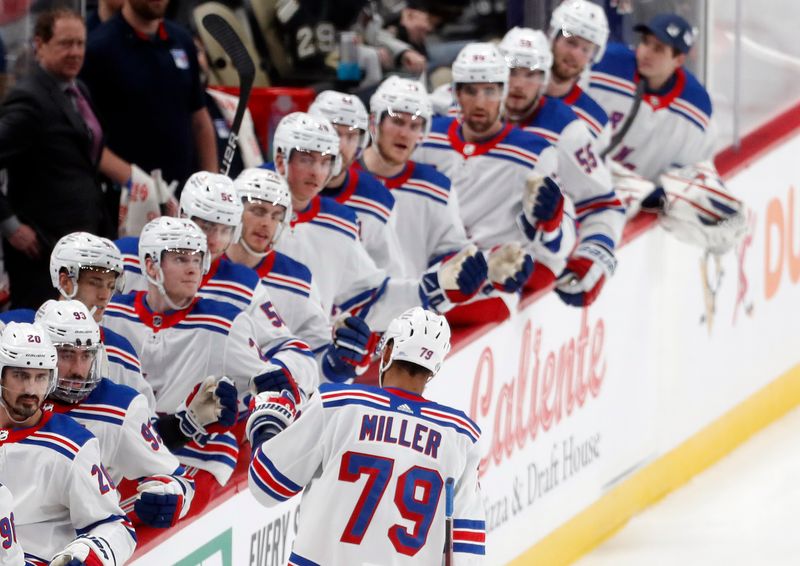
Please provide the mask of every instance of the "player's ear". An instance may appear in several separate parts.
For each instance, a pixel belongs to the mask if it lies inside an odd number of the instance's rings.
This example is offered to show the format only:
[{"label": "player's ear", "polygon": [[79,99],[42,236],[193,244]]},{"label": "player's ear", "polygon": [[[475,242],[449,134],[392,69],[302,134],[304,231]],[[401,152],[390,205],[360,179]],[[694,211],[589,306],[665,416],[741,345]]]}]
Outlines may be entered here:
[{"label": "player's ear", "polygon": [[74,289],[74,283],[65,270],[59,271],[59,286],[67,295],[71,295]]},{"label": "player's ear", "polygon": [[275,157],[275,166],[276,170],[281,176],[286,177],[286,167],[287,165],[285,161],[283,153],[277,153]]},{"label": "player's ear", "polygon": [[676,69],[683,66],[685,63],[687,58],[687,54],[679,54],[674,60]]},{"label": "player's ear", "polygon": [[147,274],[152,278],[157,279],[157,269],[153,261],[149,255],[145,259],[145,269]]}]

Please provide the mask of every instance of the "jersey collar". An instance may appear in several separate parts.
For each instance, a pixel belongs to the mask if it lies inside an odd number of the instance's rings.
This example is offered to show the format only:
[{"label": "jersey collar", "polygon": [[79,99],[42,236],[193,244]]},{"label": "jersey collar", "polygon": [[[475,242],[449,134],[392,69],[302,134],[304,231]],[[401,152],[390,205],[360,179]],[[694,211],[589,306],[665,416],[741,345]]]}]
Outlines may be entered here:
[{"label": "jersey collar", "polygon": [[575,104],[583,91],[576,82],[571,89],[562,99],[563,102],[568,105],[571,106]]},{"label": "jersey collar", "polygon": [[428,403],[431,402],[420,395],[403,389],[394,387],[385,387],[384,389],[388,392],[394,395],[411,401]]},{"label": "jersey collar", "polygon": [[321,197],[318,195],[312,199],[310,204],[306,210],[301,212],[295,212],[294,216],[291,222],[291,226],[293,227],[297,224],[308,222],[314,219],[319,212],[321,205]]},{"label": "jersey collar", "polygon": [[[668,107],[683,91],[686,81],[686,76],[683,68],[679,68],[675,71],[674,80],[674,85],[666,92],[662,94],[650,93],[646,92],[642,94],[642,100],[651,106],[655,110],[657,110]],[[634,82],[638,85],[641,79],[637,70],[634,76]]]},{"label": "jersey collar", "polygon": [[48,407],[43,407],[42,412],[42,416],[37,424],[30,427],[15,429],[0,428],[0,445],[7,443],[12,443],[21,441],[35,433],[39,430],[52,418],[53,414],[52,410]]},{"label": "jersey collar", "polygon": [[200,287],[204,287],[208,282],[208,281],[212,279],[218,270],[221,262],[224,256],[224,255],[218,258],[213,262],[211,264],[208,273],[206,273],[202,279]]},{"label": "jersey collar", "polygon": [[266,277],[271,272],[276,259],[276,255],[271,247],[266,255],[259,263],[255,268],[256,273],[258,274],[260,278]]},{"label": "jersey collar", "polygon": [[346,172],[344,181],[341,187],[334,189],[329,189],[323,190],[323,195],[333,199],[342,204],[346,203],[355,192],[359,181],[359,175],[358,168],[353,164]]},{"label": "jersey collar", "polygon": [[547,97],[543,95],[541,97],[533,111],[524,119],[520,122],[519,127],[523,129],[532,125],[534,121],[537,117],[542,109],[547,103]]},{"label": "jersey collar", "polygon": [[465,142],[462,137],[461,132],[461,126],[459,120],[453,120],[450,125],[448,131],[448,137],[452,148],[467,158],[488,153],[492,149],[503,140],[512,129],[512,124],[506,123],[501,131],[493,137],[483,142]]},{"label": "jersey collar", "polygon": [[136,293],[134,301],[134,308],[139,318],[142,322],[156,333],[161,330],[175,326],[186,318],[200,299],[200,297],[195,297],[187,308],[176,311],[169,311],[165,313],[161,313],[153,312],[146,303],[145,298],[147,291],[140,291]]},{"label": "jersey collar", "polygon": [[399,174],[392,177],[384,177],[375,175],[387,188],[394,189],[402,186],[409,180],[413,173],[415,168],[415,162],[411,161],[408,161],[403,169]]}]

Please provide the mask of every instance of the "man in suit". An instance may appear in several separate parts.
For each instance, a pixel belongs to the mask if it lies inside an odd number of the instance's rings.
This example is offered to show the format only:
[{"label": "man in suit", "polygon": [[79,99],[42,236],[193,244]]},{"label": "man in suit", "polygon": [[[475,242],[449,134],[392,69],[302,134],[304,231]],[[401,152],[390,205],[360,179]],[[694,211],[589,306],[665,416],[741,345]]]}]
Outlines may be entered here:
[{"label": "man in suit", "polygon": [[30,74],[13,88],[0,108],[0,167],[8,170],[8,195],[0,195],[0,228],[2,232],[5,266],[10,278],[12,303],[15,308],[36,308],[53,293],[49,272],[49,256],[53,245],[63,235],[77,231],[85,231],[104,236],[113,236],[113,227],[103,204],[103,195],[98,179],[98,167],[103,150],[103,132],[89,101],[89,94],[85,86],[76,79],[84,60],[86,33],[83,21],[77,13],[66,9],[56,9],[40,13],[34,28],[34,43],[37,65]]}]

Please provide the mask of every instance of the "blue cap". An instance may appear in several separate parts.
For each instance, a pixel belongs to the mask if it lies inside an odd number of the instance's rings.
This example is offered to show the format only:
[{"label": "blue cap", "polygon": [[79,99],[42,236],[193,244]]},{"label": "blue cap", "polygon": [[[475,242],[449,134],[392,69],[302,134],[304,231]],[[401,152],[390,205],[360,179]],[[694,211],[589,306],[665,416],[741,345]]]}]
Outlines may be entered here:
[{"label": "blue cap", "polygon": [[648,23],[636,25],[633,29],[637,32],[648,33],[656,37],[659,41],[676,49],[680,52],[684,54],[688,53],[695,41],[695,32],[688,22],[678,15],[667,13],[654,16]]}]

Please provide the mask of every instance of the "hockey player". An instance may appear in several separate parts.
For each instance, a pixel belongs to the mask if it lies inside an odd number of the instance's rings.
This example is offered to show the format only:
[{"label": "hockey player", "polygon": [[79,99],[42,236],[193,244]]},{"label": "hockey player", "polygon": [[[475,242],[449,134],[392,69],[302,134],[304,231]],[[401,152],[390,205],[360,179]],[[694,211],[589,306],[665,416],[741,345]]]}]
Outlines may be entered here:
[{"label": "hockey player", "polygon": [[684,65],[687,55],[695,41],[695,32],[687,21],[675,14],[661,14],[654,17],[646,24],[639,24],[634,29],[642,34],[635,52],[620,44],[610,44],[602,60],[592,68],[589,92],[606,111],[612,124],[613,134],[607,153],[609,158],[644,178],[655,182],[660,174],[671,167],[682,167],[710,159],[713,150],[714,134],[711,121],[712,105],[707,91]]},{"label": "hockey player", "polygon": [[316,98],[309,108],[309,114],[328,119],[338,134],[341,160],[340,171],[334,171],[334,175],[320,194],[347,206],[355,212],[359,222],[360,238],[364,247],[378,267],[385,270],[391,276],[402,277],[402,266],[400,246],[395,234],[388,224],[389,219],[396,201],[391,193],[368,172],[358,169],[355,165],[369,143],[367,111],[360,99],[355,96],[334,91],[323,91]]},{"label": "hockey player", "polygon": [[283,321],[289,330],[308,345],[319,358],[323,378],[329,381],[341,382],[355,377],[360,368],[369,362],[369,354],[373,348],[371,331],[364,321],[355,317],[348,317],[332,331],[329,316],[323,311],[317,292],[312,292],[312,278],[310,270],[302,264],[273,248],[283,232],[288,229],[292,213],[291,196],[285,180],[273,170],[254,168],[243,171],[235,181],[238,195],[244,205],[242,233],[240,240],[228,249],[228,258],[254,269],[269,292],[275,308],[268,315]]},{"label": "hockey player", "polygon": [[[107,306],[114,294],[121,289],[124,270],[120,252],[110,240],[84,232],[76,232],[62,237],[56,244],[50,256],[50,272],[53,285],[59,294],[59,300],[74,299],[83,302],[97,323],[101,320]],[[156,403],[151,388],[143,379],[138,355],[128,340],[116,333],[101,326],[101,340],[104,346],[100,353],[99,363],[105,376],[117,383],[130,386],[145,396],[153,409]],[[36,311],[29,309],[16,309],[0,314],[0,323],[5,324],[11,321],[33,323]]]},{"label": "hockey player", "polygon": [[[127,513],[133,509],[144,524],[160,528],[172,526],[188,513],[194,493],[194,482],[180,476],[183,472],[176,457],[169,452],[151,421],[151,412],[146,398],[129,387],[114,383],[101,374],[97,361],[100,344],[100,329],[82,302],[72,301],[48,301],[37,311],[37,322],[46,332],[56,348],[58,356],[58,382],[49,398],[55,412],[67,414],[84,426],[98,439],[106,472],[118,487],[123,479],[138,481],[138,494],[130,498],[130,505],[121,505]],[[218,387],[228,404],[219,407],[229,413],[229,424],[233,424],[236,411],[236,391],[230,382]]]},{"label": "hockey player", "polygon": [[36,324],[10,322],[0,334],[0,455],[3,461],[0,479],[16,496],[14,515],[18,540],[24,548],[27,562],[31,564],[122,566],[132,554],[136,543],[135,533],[120,508],[118,494],[102,463],[98,441],[88,430],[70,418],[42,408],[44,400],[57,384],[57,353],[46,333]]},{"label": "hockey player", "polygon": [[565,271],[560,274],[556,292],[568,304],[575,306],[587,306],[593,303],[606,281],[613,275],[616,265],[614,250],[621,237],[625,219],[624,207],[613,190],[611,176],[604,163],[597,153],[592,136],[574,112],[562,101],[544,95],[550,76],[552,57],[547,39],[542,32],[526,28],[512,28],[499,44],[510,68],[509,94],[506,100],[506,113],[510,122],[525,130],[543,136],[556,148],[558,157],[557,173],[561,187],[574,203],[579,227],[577,248],[569,257]]},{"label": "hockey player", "polygon": [[552,71],[546,94],[551,97],[560,99],[572,109],[584,123],[595,140],[595,147],[599,153],[607,147],[611,137],[611,127],[606,113],[600,105],[580,87],[579,83],[583,74],[587,71],[591,62],[597,63],[603,58],[609,33],[608,25],[603,8],[588,0],[569,0],[562,3],[554,10],[550,20],[549,37],[553,54]]},{"label": "hockey player", "polygon": [[[117,297],[109,305],[104,321],[111,328],[128,338],[140,354],[144,378],[152,385],[156,399],[156,410],[161,414],[176,414],[183,432],[194,440],[184,447],[173,450],[181,463],[211,472],[221,486],[226,484],[233,470],[238,454],[238,443],[230,432],[208,435],[212,431],[204,428],[210,420],[196,418],[188,409],[195,395],[208,395],[213,387],[205,381],[207,376],[226,376],[233,380],[241,400],[252,386],[255,391],[287,387],[294,389],[296,385],[291,373],[296,353],[281,349],[283,341],[279,339],[276,351],[261,352],[254,338],[255,332],[251,318],[231,304],[197,297],[200,281],[210,267],[205,234],[191,220],[160,217],[147,224],[141,234],[139,246],[140,262],[148,276],[148,290]],[[172,442],[164,435],[166,444],[172,449]]]},{"label": "hockey player", "polygon": [[[362,165],[391,190],[396,202],[391,224],[401,242],[405,277],[418,278],[433,264],[453,255],[469,244],[458,210],[457,198],[451,188],[450,180],[431,165],[412,161],[411,155],[430,129],[432,110],[428,94],[420,82],[393,76],[383,82],[370,99],[370,131],[373,143],[365,152]],[[489,282],[475,298],[473,302],[495,294],[494,289],[512,292],[518,290],[529,277],[533,268],[532,259],[519,248],[506,245],[492,251],[487,258]],[[505,318],[508,312],[501,300],[502,309],[498,316],[488,314],[489,305],[481,303],[481,319]],[[448,318],[457,316],[462,309],[458,307],[448,313]]]},{"label": "hockey player", "polygon": [[[210,262],[207,272],[203,275],[198,296],[229,303],[246,312],[253,320],[256,344],[267,352],[275,348],[282,350],[293,365],[290,370],[307,393],[313,390],[318,382],[318,369],[306,344],[293,338],[281,323],[281,319],[273,317],[274,309],[266,287],[260,284],[258,274],[248,267],[233,262],[223,255],[232,243],[240,239],[243,208],[232,180],[223,175],[205,172],[198,172],[193,174],[185,184],[180,200],[181,216],[188,218],[198,225],[206,236]],[[118,242],[125,255],[127,274],[125,287],[138,291],[146,290],[150,278],[141,270],[140,238],[126,238]]]},{"label": "hockey player", "polygon": [[[462,412],[422,398],[426,383],[437,374],[450,347],[450,330],[445,318],[416,306],[391,322],[382,340],[379,380],[382,387],[323,385],[295,420],[296,411],[289,394],[260,394],[246,428],[254,450],[249,471],[249,486],[253,495],[263,504],[271,507],[296,495],[307,486],[289,564],[381,564],[385,565],[440,564],[445,540],[445,508],[449,505],[447,483],[454,481],[453,516],[454,564],[482,563],[485,545],[485,524],[478,475],[480,429]],[[325,509],[323,515],[304,510]]]},{"label": "hockey player", "polygon": [[496,46],[488,43],[470,43],[462,49],[453,65],[453,90],[460,109],[460,118],[434,117],[430,133],[415,154],[417,160],[430,164],[449,177],[456,188],[461,216],[468,235],[482,250],[511,242],[528,245],[537,264],[533,276],[533,286],[538,289],[551,284],[566,266],[566,257],[574,246],[575,228],[570,202],[565,200],[559,188],[549,177],[555,174],[557,165],[556,151],[544,138],[512,127],[502,116],[508,85],[509,70],[504,58]]},{"label": "hockey player", "polygon": [[0,566],[25,566],[25,558],[21,545],[17,539],[14,510],[13,497],[9,489],[0,482],[0,538],[2,538],[2,545],[0,548]]},{"label": "hockey player", "polygon": [[307,265],[314,276],[325,312],[348,312],[362,317],[374,331],[384,331],[396,311],[421,303],[443,311],[476,295],[486,278],[486,261],[474,247],[468,247],[449,260],[431,267],[420,280],[391,278],[374,264],[359,240],[357,219],[351,209],[319,194],[339,165],[339,141],[332,125],[326,119],[313,117],[306,113],[295,112],[283,118],[276,129],[274,143],[276,151],[275,170],[287,180],[292,198],[293,216],[290,229],[277,244],[277,249]]}]

